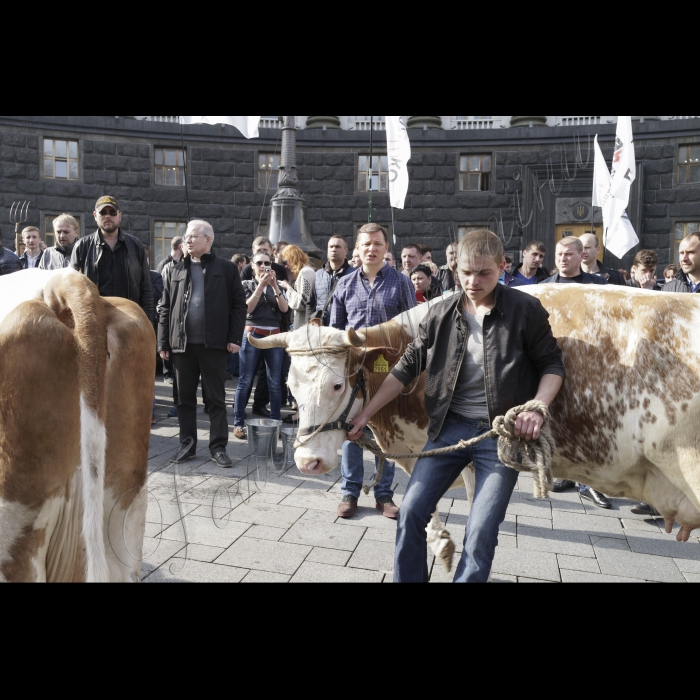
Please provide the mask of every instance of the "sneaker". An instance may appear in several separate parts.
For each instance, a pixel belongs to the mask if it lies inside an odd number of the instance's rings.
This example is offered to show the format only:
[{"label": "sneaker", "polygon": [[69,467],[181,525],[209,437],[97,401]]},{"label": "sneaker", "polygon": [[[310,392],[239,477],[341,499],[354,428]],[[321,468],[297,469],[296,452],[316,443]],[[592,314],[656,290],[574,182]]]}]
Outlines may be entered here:
[{"label": "sneaker", "polygon": [[167,415],[170,418],[176,418],[178,415],[178,410],[177,406],[173,406],[170,410]]},{"label": "sneaker", "polygon": [[343,498],[337,509],[337,516],[345,519],[352,518],[356,512],[358,503],[358,499],[350,495],[343,496]]},{"label": "sneaker", "polygon": [[380,511],[384,517],[396,520],[399,512],[399,507],[395,505],[390,497],[382,497],[376,499],[375,504],[376,509]]},{"label": "sneaker", "polygon": [[226,468],[232,468],[233,464],[230,458],[225,451],[220,451],[213,455],[212,459],[219,467]]},{"label": "sneaker", "polygon": [[235,438],[241,440],[245,440],[246,438],[246,433],[244,428],[242,427],[235,427],[233,433]]}]

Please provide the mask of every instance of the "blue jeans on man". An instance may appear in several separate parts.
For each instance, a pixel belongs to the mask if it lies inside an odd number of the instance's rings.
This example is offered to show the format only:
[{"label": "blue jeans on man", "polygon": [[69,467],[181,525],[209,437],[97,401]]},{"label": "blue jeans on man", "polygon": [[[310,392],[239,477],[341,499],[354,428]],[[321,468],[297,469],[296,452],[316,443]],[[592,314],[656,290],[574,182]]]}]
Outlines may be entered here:
[{"label": "blue jeans on man", "polygon": [[[394,583],[429,582],[427,562],[427,537],[426,528],[440,500],[470,462],[474,462],[476,486],[474,500],[465,535],[464,548],[453,579],[455,583],[488,582],[497,543],[499,527],[505,518],[506,511],[518,477],[518,472],[503,465],[498,458],[496,441],[489,439],[470,448],[439,456],[419,459],[414,469],[401,505],[398,521],[395,556]],[[462,439],[469,440],[490,430],[489,422],[471,420],[449,411],[436,441],[429,440],[423,451],[428,451],[457,444]]]},{"label": "blue jeans on man", "polygon": [[[281,380],[282,368],[285,352],[281,347],[260,350],[248,342],[247,336],[245,336],[239,353],[240,361],[240,376],[235,397],[234,410],[235,418],[234,427],[245,427],[245,422],[247,398],[248,398],[256,370],[259,356],[262,352],[266,370],[270,399],[270,418],[274,420],[281,420]],[[253,333],[254,338],[262,338],[261,337]]]},{"label": "blue jeans on man", "polygon": [[[343,479],[341,489],[343,497],[352,496],[359,499],[361,493],[365,471],[362,447],[353,442],[347,441],[342,445],[341,466],[341,472]],[[393,499],[393,492],[392,488],[395,474],[395,463],[387,460],[383,468],[381,481],[374,488],[374,493],[377,500],[385,498]],[[365,434],[371,438],[373,434],[365,427]],[[379,460],[375,456],[375,470]]]}]

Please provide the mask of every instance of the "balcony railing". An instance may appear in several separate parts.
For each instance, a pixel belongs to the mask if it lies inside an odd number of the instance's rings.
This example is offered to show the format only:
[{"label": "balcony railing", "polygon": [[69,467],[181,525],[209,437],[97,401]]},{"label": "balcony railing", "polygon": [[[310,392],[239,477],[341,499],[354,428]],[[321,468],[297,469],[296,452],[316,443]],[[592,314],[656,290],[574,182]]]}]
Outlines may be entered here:
[{"label": "balcony railing", "polygon": [[488,129],[494,128],[495,123],[494,119],[464,120],[455,119],[453,122],[453,127],[459,130]]},{"label": "balcony railing", "polygon": [[555,125],[570,126],[596,125],[601,123],[601,116],[559,116],[555,118]]},{"label": "balcony railing", "polygon": [[386,126],[384,120],[379,118],[375,118],[373,122],[369,120],[363,121],[354,121],[354,129],[361,131],[368,131],[373,128],[374,131],[379,131],[386,130]]}]

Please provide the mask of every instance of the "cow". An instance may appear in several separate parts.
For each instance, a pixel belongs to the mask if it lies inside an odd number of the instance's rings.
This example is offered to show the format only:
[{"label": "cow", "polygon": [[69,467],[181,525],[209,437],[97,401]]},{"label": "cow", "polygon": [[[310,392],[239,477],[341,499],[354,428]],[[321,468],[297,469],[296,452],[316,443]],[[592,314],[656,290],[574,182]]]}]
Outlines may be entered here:
[{"label": "cow", "polygon": [[33,269],[0,278],[0,582],[126,582],[139,580],[146,511],[146,480],[155,366],[155,335],[149,319],[137,305],[125,299],[101,298],[94,283],[71,269],[47,271]]},{"label": "cow", "polygon": [[[694,296],[617,287],[589,288],[576,285],[541,285],[517,288],[518,292],[537,296],[549,312],[553,331],[563,354],[568,378],[551,408],[553,432],[557,447],[552,466],[554,476],[581,482],[612,496],[642,500],[655,506],[665,518],[667,533],[677,521],[681,527],[676,539],[686,542],[694,528],[700,527],[700,300]],[[385,379],[387,370],[398,362],[407,344],[416,336],[417,327],[436,301],[422,305],[374,328],[345,332],[311,325],[267,339],[249,339],[256,347],[285,346],[292,357],[289,385],[300,407],[300,434],[295,459],[301,473],[324,474],[338,466],[337,452],[347,435],[346,426]],[[379,445],[388,453],[420,453],[426,443],[428,419],[424,409],[424,374],[375,416],[369,425]],[[409,474],[416,460],[396,460]],[[469,477],[468,469],[462,474],[470,492]],[[359,380],[361,389],[353,392]]]}]

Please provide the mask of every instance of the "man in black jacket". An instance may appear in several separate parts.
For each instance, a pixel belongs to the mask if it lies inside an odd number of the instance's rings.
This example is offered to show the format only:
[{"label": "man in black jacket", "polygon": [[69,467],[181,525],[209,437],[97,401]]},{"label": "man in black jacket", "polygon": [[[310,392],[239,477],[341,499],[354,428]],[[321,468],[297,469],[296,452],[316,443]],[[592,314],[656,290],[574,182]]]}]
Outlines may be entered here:
[{"label": "man in black jacket", "polygon": [[596,234],[586,233],[578,237],[583,246],[583,251],[581,263],[582,270],[587,273],[599,276],[606,280],[606,283],[621,286],[625,286],[626,282],[624,278],[618,271],[606,268],[598,259],[601,252],[600,243]]},{"label": "man in black jacket", "polygon": [[691,233],[682,240],[679,250],[679,258],[681,269],[673,280],[664,286],[664,291],[668,292],[685,293],[700,293],[700,233]]},{"label": "man in black jacket", "polygon": [[172,461],[178,464],[187,461],[196,454],[197,438],[196,408],[197,404],[197,389],[200,375],[209,410],[210,424],[210,451],[215,462],[222,467],[231,467],[232,463],[226,452],[228,441],[228,425],[225,400],[225,378],[228,353],[238,353],[242,344],[246,313],[246,301],[237,266],[228,260],[216,256],[212,250],[214,232],[210,224],[204,221],[197,220],[189,222],[185,240],[188,257],[173,267],[164,280],[164,289],[159,308],[158,349],[163,360],[172,359],[176,374],[179,393],[178,416],[180,428],[180,449]]},{"label": "man in black jacket", "polygon": [[17,256],[9,250],[4,248],[0,244],[0,275],[5,275],[20,271],[22,270],[22,266]]},{"label": "man in black jacket", "polygon": [[137,238],[120,230],[122,215],[117,201],[110,196],[99,198],[95,206],[94,216],[99,228],[97,232],[78,241],[74,247],[70,266],[85,275],[96,284],[101,296],[126,298],[138,304],[144,311],[151,322],[155,319],[155,309],[150,271],[141,241]]},{"label": "man in black jacket", "polygon": [[[459,243],[458,270],[463,293],[433,306],[422,323],[417,337],[364,410],[354,419],[349,438],[356,439],[373,414],[400,394],[425,369],[425,406],[429,419],[427,451],[450,446],[486,433],[495,417],[534,398],[549,406],[559,392],[565,372],[561,352],[553,336],[546,309],[537,298],[497,284],[505,266],[503,245],[497,235],[484,230],[467,233]],[[469,463],[474,462],[476,485],[475,497],[466,532],[464,550],[455,574],[455,582],[487,582],[499,536],[497,535],[519,474],[499,461],[495,442],[489,439],[476,446],[437,457],[421,458],[415,466],[399,512],[394,573],[394,582],[428,582],[426,527],[439,501]],[[538,439],[543,420],[539,412],[520,413],[515,426],[515,435],[527,440]]]}]

